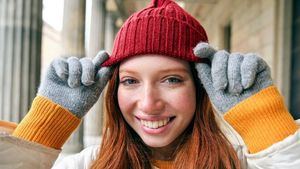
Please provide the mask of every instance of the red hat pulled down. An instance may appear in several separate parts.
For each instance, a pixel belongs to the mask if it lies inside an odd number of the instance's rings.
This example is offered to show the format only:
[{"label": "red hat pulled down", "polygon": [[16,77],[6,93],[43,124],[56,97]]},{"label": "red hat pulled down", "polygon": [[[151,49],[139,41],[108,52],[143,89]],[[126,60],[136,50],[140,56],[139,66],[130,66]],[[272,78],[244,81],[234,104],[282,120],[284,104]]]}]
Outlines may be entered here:
[{"label": "red hat pulled down", "polygon": [[200,42],[207,42],[208,40],[206,33],[204,29],[197,20],[190,15],[176,3],[171,0],[152,0],[151,4],[147,7],[131,15],[122,26],[117,34],[114,42],[113,51],[109,59],[101,65],[104,66],[111,66],[133,56],[148,54],[153,54],[164,55],[194,62],[201,62],[201,59],[195,56],[192,49]]}]

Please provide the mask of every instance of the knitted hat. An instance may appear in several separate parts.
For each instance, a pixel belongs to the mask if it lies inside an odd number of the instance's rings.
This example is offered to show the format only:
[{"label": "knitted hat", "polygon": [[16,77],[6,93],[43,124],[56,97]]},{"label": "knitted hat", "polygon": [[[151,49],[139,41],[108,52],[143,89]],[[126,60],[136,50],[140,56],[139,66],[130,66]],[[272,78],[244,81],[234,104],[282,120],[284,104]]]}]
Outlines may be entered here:
[{"label": "knitted hat", "polygon": [[122,61],[127,58],[138,55],[149,54],[156,54],[165,55],[195,62],[201,62],[202,60],[194,55],[193,48],[200,42],[206,42],[208,41],[206,33],[204,29],[197,20],[190,15],[177,4],[171,0],[152,0],[151,4],[147,7],[135,13],[129,17],[120,29],[116,36],[112,54],[108,60],[101,65],[104,66],[110,66]]}]

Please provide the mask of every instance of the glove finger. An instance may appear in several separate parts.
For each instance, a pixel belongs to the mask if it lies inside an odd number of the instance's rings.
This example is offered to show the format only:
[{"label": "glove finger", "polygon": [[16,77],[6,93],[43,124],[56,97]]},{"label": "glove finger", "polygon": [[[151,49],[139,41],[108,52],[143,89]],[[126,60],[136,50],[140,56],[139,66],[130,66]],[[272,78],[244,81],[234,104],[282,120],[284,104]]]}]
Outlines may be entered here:
[{"label": "glove finger", "polygon": [[268,65],[262,58],[257,56],[258,62],[258,70],[256,75],[256,79],[255,83],[257,83],[260,87],[258,88],[262,89],[267,87],[273,84],[273,81],[272,80],[270,67]]},{"label": "glove finger", "polygon": [[65,59],[61,58],[57,58],[53,60],[51,64],[54,69],[55,72],[60,79],[61,77],[61,79],[66,81],[68,78],[68,64]]},{"label": "glove finger", "polygon": [[261,58],[262,57],[257,56],[258,68],[257,73],[258,71],[258,73],[263,71],[266,70],[270,69],[270,68],[266,62],[266,61]]},{"label": "glove finger", "polygon": [[246,89],[250,88],[253,84],[255,80],[256,76],[256,75],[258,72],[259,61],[257,56],[255,54],[251,53],[247,54],[246,54],[243,61],[241,65],[241,75],[242,85],[244,89]]},{"label": "glove finger", "polygon": [[102,68],[98,71],[98,72],[96,76],[96,79],[98,79],[97,83],[99,87],[103,89],[107,83],[109,79],[110,79],[113,72],[113,69],[110,67],[104,67]]},{"label": "glove finger", "polygon": [[86,86],[89,86],[95,83],[94,81],[95,75],[95,67],[91,59],[87,58],[83,58],[81,59],[80,60],[80,61],[82,68],[81,83]]},{"label": "glove finger", "polygon": [[68,61],[69,72],[68,85],[72,88],[79,87],[81,85],[81,81],[82,69],[81,64],[78,58],[74,57],[70,57],[69,59],[68,57],[67,63]]},{"label": "glove finger", "polygon": [[241,69],[240,69],[242,61],[243,61],[243,57],[241,54],[237,53],[234,53],[230,55],[228,61],[228,92],[232,94],[236,95],[240,94],[243,90],[243,87],[241,83]]},{"label": "glove finger", "polygon": [[200,80],[203,85],[203,86],[209,95],[212,95],[214,93],[214,89],[213,84],[211,73],[211,69],[208,64],[202,63],[198,63],[197,65],[196,63],[196,68],[198,72],[198,76]]},{"label": "glove finger", "polygon": [[193,50],[195,55],[200,58],[207,58],[211,60],[213,59],[213,57],[212,59],[213,55],[218,51],[212,47],[207,43],[203,42],[199,42],[201,43],[198,43],[196,47]]},{"label": "glove finger", "polygon": [[229,53],[224,50],[220,51],[218,51],[214,56],[213,60],[212,61],[212,66],[211,70],[212,74],[213,85],[216,91],[217,90],[225,90],[227,86],[228,82],[227,74],[228,62]]},{"label": "glove finger", "polygon": [[257,77],[255,81],[255,88],[259,89],[263,89],[268,87],[272,85],[273,85],[273,81],[272,81],[270,68],[267,66],[265,70],[261,72],[256,75]]},{"label": "glove finger", "polygon": [[94,64],[96,69],[99,69],[102,63],[106,61],[109,57],[109,55],[103,50],[101,51],[99,51],[96,56],[95,56],[93,60],[93,64]]}]

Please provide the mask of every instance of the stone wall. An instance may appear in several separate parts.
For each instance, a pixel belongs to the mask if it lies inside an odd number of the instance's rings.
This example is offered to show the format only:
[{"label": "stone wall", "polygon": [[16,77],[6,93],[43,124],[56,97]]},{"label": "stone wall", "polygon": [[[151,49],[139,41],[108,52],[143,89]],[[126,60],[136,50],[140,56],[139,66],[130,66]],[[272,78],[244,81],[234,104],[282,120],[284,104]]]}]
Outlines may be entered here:
[{"label": "stone wall", "polygon": [[226,26],[231,25],[231,52],[256,52],[262,55],[267,62],[273,67],[274,63],[274,59],[273,58],[274,54],[275,24],[275,0],[220,0],[213,7],[207,15],[203,16],[205,19],[200,21],[207,31],[210,42],[211,43],[219,48],[223,48],[224,47],[223,43],[224,39],[223,30]]}]

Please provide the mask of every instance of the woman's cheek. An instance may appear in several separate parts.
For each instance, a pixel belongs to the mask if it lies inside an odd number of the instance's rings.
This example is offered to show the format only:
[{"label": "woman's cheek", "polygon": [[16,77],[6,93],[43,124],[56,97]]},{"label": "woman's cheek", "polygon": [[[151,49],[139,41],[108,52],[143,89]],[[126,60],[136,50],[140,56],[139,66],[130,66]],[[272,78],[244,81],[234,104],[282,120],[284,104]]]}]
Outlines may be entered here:
[{"label": "woman's cheek", "polygon": [[121,112],[124,112],[126,108],[125,108],[127,104],[128,101],[126,100],[125,96],[126,96],[122,90],[123,89],[119,89],[118,92],[118,102]]},{"label": "woman's cheek", "polygon": [[172,105],[177,107],[177,109],[188,111],[194,111],[196,106],[196,99],[195,90],[193,90],[193,86],[189,87],[186,87],[181,90],[179,90],[175,92],[168,96],[170,102],[172,102]]},{"label": "woman's cheek", "polygon": [[129,113],[130,112],[132,112],[134,103],[134,98],[133,94],[125,90],[121,89],[119,89],[118,92],[118,103],[121,111],[123,115],[125,115]]}]

